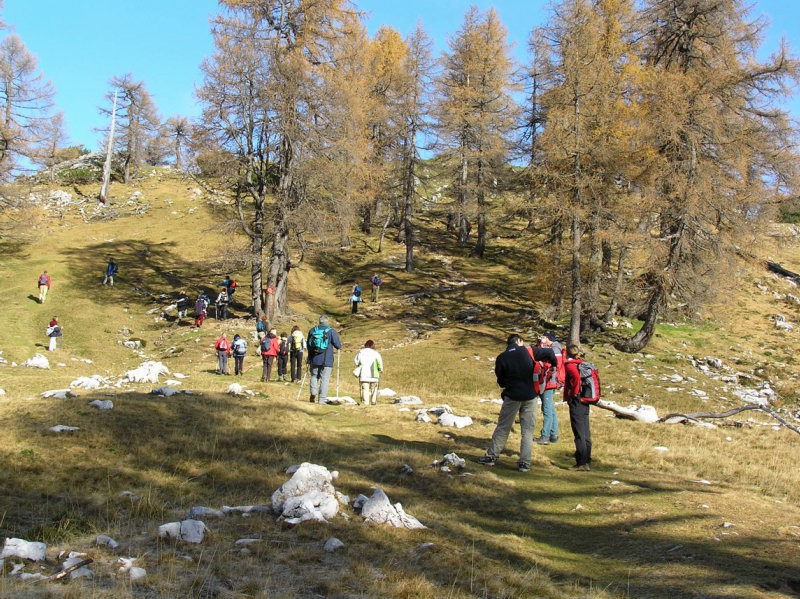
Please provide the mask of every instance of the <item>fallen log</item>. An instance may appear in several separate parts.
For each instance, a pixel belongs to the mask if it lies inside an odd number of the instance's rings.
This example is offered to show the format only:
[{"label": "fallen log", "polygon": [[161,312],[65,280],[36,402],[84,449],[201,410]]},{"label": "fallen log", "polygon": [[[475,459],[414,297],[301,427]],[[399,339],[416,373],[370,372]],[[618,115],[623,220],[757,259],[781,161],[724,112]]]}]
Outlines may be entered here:
[{"label": "fallen log", "polygon": [[708,419],[727,418],[736,414],[749,410],[756,410],[764,412],[776,420],[782,425],[800,435],[800,428],[791,424],[782,417],[776,413],[768,406],[756,404],[749,404],[721,412],[702,412],[686,414],[678,413],[672,413],[668,414],[663,418],[658,420],[659,422],[672,423],[677,423],[686,420],[698,422],[701,419]]},{"label": "fallen log", "polygon": [[87,558],[75,564],[62,570],[55,574],[49,577],[41,579],[39,582],[52,582],[62,580],[72,572],[83,567],[93,563],[93,558]]},{"label": "fallen log", "polygon": [[771,261],[767,261],[766,265],[769,271],[780,275],[793,280],[796,282],[800,282],[800,274],[796,273],[784,268],[779,264]]}]

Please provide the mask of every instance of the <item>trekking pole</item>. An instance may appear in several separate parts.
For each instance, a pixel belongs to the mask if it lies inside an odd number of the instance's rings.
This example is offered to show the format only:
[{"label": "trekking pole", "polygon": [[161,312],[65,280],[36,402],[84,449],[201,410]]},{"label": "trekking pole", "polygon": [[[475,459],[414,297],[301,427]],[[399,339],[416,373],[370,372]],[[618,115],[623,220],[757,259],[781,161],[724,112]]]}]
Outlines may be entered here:
[{"label": "trekking pole", "polygon": [[340,362],[341,350],[337,350],[337,369],[336,390],[336,396],[338,399],[339,395],[339,382],[340,376],[339,378],[340,370]]},{"label": "trekking pole", "polygon": [[305,369],[304,372],[300,387],[298,391],[298,393],[296,397],[296,401],[299,401],[306,378],[306,377],[308,373],[308,369]]}]

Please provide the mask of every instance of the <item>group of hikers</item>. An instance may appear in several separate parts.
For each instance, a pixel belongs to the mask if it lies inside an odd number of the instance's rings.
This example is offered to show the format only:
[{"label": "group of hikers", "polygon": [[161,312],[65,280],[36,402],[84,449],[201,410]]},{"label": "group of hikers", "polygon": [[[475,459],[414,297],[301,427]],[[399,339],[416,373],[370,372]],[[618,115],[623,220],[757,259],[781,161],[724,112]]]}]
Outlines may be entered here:
[{"label": "group of hikers", "polygon": [[[261,314],[256,323],[256,337],[258,341],[256,353],[262,358],[261,382],[271,382],[273,367],[277,366],[276,382],[303,383],[307,374],[309,378],[310,402],[326,403],[331,376],[334,364],[334,350],[340,350],[342,346],[338,332],[331,326],[328,315],[321,315],[318,324],[310,329],[305,336],[298,325],[293,326],[291,332],[278,334],[276,329],[270,327],[266,315]],[[368,340],[354,358],[356,368],[353,372],[360,382],[362,405],[377,404],[378,388],[383,367],[382,357],[376,349],[373,340]],[[247,354],[248,342],[237,333],[230,342],[225,332],[214,343],[218,363],[216,373],[222,375],[230,375],[228,363],[230,356],[234,358],[234,375],[244,375],[244,360]],[[307,360],[308,371],[304,374],[303,369],[304,356]]]},{"label": "group of hikers", "polygon": [[[519,416],[521,432],[520,458],[517,464],[518,470],[526,472],[530,471],[533,442],[544,445],[559,441],[559,429],[554,397],[556,391],[563,388],[563,399],[568,405],[572,432],[574,437],[576,464],[570,469],[580,471],[590,471],[592,444],[589,422],[590,406],[600,400],[599,376],[595,367],[581,359],[582,353],[579,345],[571,344],[563,349],[553,333],[547,332],[538,338],[534,346],[526,347],[521,335],[513,334],[508,337],[506,350],[498,356],[495,362],[495,372],[498,384],[502,389],[502,404],[497,424],[485,455],[477,460],[481,465],[494,466],[505,447],[514,420]],[[543,422],[539,437],[534,439],[536,414],[534,400],[538,397],[541,402]]]},{"label": "group of hikers", "polygon": [[[362,289],[358,281],[354,281],[349,300],[351,304],[351,314],[358,314],[358,306],[363,300],[362,293]],[[370,279],[372,294],[372,301],[376,304],[379,300],[379,294],[383,282],[380,276],[376,272]]]}]

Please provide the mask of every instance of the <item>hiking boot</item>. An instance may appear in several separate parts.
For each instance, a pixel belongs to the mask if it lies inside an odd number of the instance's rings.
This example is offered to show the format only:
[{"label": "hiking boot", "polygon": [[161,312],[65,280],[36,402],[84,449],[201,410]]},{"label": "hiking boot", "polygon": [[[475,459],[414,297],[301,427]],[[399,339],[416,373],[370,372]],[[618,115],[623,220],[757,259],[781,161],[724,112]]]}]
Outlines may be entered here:
[{"label": "hiking boot", "polygon": [[549,442],[552,443],[557,443],[559,440],[559,436],[555,435],[551,435],[549,439]]},{"label": "hiking boot", "polygon": [[522,472],[529,472],[530,470],[530,464],[520,461],[517,465],[519,471]]},{"label": "hiking boot", "polygon": [[538,444],[546,445],[551,442],[549,437],[543,436],[541,436],[533,440]]},{"label": "hiking boot", "polygon": [[310,395],[309,400],[310,403],[315,403],[317,398],[314,394]]},{"label": "hiking boot", "polygon": [[591,467],[587,464],[582,464],[584,465],[576,465],[570,468],[570,470],[575,471],[584,471],[586,472],[591,471]]},{"label": "hiking boot", "polygon": [[494,466],[496,462],[496,458],[490,455],[486,455],[477,459],[476,462],[485,466]]}]

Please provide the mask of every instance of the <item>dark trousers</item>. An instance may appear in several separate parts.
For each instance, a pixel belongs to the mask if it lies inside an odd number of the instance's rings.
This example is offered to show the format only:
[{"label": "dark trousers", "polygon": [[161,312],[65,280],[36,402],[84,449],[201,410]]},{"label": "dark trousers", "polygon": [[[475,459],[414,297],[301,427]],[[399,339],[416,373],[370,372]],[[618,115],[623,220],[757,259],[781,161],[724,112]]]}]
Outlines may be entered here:
[{"label": "dark trousers", "polygon": [[301,376],[303,361],[303,351],[292,351],[290,354],[290,360],[291,378],[292,382],[296,381],[301,380],[302,376]]},{"label": "dark trousers", "polygon": [[239,375],[243,373],[243,365],[244,357],[246,356],[240,356],[234,355],[235,371],[235,375]]},{"label": "dark trousers", "polygon": [[352,308],[351,312],[354,314],[358,312],[358,301],[352,301]]},{"label": "dark trousers", "polygon": [[266,382],[270,381],[273,364],[275,360],[276,356],[272,355],[267,356],[262,356],[263,364],[262,377],[262,381]]},{"label": "dark trousers", "polygon": [[279,377],[285,376],[287,374],[288,354],[279,354],[277,357],[277,368]]},{"label": "dark trousers", "polygon": [[216,310],[217,314],[216,315],[217,319],[227,319],[228,315],[228,304],[218,304]]},{"label": "dark trousers", "polygon": [[591,455],[592,447],[592,443],[589,423],[590,405],[582,403],[577,399],[572,399],[568,401],[571,428],[573,432],[576,450],[575,453],[576,465],[580,466],[590,464],[592,460]]}]

